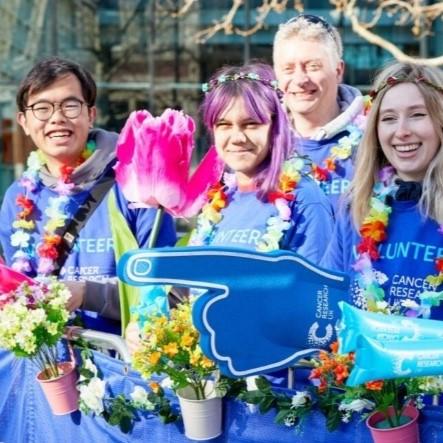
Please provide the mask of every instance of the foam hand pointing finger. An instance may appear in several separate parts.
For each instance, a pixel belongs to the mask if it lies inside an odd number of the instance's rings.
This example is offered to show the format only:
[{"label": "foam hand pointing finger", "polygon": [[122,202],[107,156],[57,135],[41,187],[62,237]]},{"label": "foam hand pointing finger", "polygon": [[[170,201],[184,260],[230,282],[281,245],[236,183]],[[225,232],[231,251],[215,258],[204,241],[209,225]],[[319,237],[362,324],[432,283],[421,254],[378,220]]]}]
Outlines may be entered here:
[{"label": "foam hand pointing finger", "polygon": [[200,333],[203,352],[218,363],[222,372],[227,375],[237,377],[274,371],[288,366],[302,356],[316,348],[325,348],[335,337],[334,327],[339,315],[338,302],[346,298],[349,283],[345,276],[318,268],[298,255],[287,251],[277,251],[267,254],[232,248],[214,247],[185,247],[130,251],[123,256],[118,265],[119,278],[130,285],[163,284],[207,289],[208,292],[199,297],[195,303],[193,313],[194,323]]}]

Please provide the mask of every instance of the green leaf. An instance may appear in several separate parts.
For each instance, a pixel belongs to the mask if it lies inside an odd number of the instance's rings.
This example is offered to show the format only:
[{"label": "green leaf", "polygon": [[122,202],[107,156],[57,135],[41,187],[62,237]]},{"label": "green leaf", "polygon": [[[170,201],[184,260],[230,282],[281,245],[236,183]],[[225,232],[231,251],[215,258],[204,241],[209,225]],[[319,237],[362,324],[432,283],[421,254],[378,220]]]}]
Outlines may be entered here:
[{"label": "green leaf", "polygon": [[271,392],[271,394],[270,395],[266,395],[259,404],[259,409],[261,413],[265,413],[267,412],[273,407],[275,399]]},{"label": "green leaf", "polygon": [[339,408],[331,408],[326,416],[326,423],[328,431],[332,431],[336,429],[337,429],[340,424],[341,420],[341,415],[338,409]]},{"label": "green leaf", "polygon": [[240,399],[248,403],[254,404],[258,404],[265,398],[265,394],[259,391],[245,391],[247,392],[243,392]]},{"label": "green leaf", "polygon": [[262,377],[258,377],[255,381],[258,390],[259,390],[267,392],[271,390],[270,384],[266,378]]},{"label": "green leaf", "polygon": [[275,422],[279,424],[284,424],[285,422],[286,417],[291,413],[291,410],[285,409],[281,409],[277,414],[275,418]]}]

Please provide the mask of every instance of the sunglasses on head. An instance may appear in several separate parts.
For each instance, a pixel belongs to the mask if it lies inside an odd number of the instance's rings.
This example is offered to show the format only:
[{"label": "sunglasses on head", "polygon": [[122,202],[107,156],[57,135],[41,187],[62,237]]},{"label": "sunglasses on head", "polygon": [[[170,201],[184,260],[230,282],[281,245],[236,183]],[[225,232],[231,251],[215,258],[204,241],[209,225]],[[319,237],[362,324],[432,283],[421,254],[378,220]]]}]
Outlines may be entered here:
[{"label": "sunglasses on head", "polygon": [[303,19],[312,24],[320,24],[331,36],[334,40],[335,42],[335,34],[334,34],[332,26],[325,20],[322,17],[310,14],[300,14],[288,20],[285,24],[289,24],[294,23],[301,19]]}]

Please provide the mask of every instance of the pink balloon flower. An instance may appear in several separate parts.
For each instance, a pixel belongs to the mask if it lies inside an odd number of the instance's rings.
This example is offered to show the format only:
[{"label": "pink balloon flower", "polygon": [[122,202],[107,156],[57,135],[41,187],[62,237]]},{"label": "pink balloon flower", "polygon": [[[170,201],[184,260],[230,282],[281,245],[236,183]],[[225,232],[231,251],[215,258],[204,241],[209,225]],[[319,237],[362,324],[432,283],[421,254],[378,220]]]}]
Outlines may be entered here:
[{"label": "pink balloon flower", "polygon": [[214,146],[210,149],[191,176],[190,172],[192,151],[194,147],[194,139],[195,125],[193,119],[180,111],[170,109],[166,109],[160,117],[154,117],[146,110],[132,112],[127,121],[119,137],[117,145],[117,155],[118,161],[115,167],[116,178],[126,198],[131,202],[134,207],[161,207],[174,216],[183,217],[191,217],[199,211],[205,202],[208,188],[220,179],[223,169],[223,162],[218,158]]}]

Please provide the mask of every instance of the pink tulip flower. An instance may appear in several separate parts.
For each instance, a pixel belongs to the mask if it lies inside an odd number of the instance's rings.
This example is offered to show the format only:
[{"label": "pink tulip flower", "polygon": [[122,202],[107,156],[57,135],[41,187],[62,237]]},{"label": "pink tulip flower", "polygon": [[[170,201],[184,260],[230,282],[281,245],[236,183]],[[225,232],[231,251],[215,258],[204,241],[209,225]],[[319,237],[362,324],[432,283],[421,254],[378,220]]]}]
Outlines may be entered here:
[{"label": "pink tulip flower", "polygon": [[191,176],[190,171],[192,153],[194,146],[195,125],[193,119],[180,111],[170,109],[166,109],[160,117],[154,117],[146,110],[132,112],[127,121],[119,137],[117,145],[117,155],[118,161],[115,167],[116,178],[126,198],[131,202],[134,207],[161,207],[174,216],[181,217],[190,217],[198,213],[205,202],[208,188],[220,179],[223,169],[223,163],[218,157],[214,147],[211,148]]},{"label": "pink tulip flower", "polygon": [[5,294],[16,289],[20,284],[24,282],[28,282],[29,284],[33,284],[33,280],[25,275],[14,270],[6,266],[0,262],[0,294]]}]

